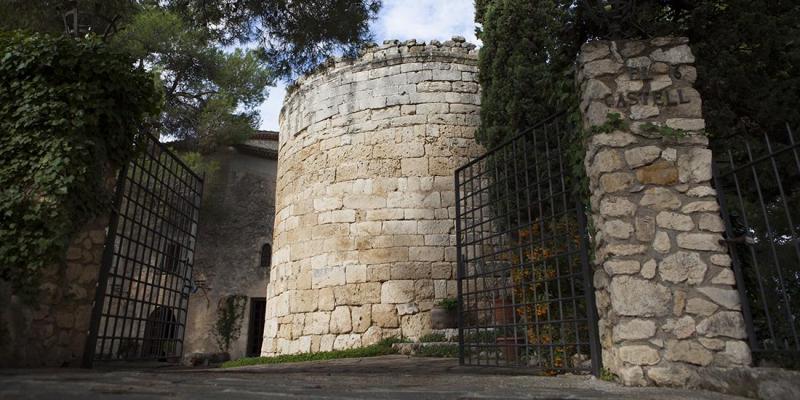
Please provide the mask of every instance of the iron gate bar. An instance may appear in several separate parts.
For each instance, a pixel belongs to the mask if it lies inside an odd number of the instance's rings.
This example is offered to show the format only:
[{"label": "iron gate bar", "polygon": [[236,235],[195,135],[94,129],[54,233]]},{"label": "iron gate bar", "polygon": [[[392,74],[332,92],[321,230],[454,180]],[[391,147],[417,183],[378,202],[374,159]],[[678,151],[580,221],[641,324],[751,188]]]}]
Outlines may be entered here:
[{"label": "iron gate bar", "polygon": [[94,303],[83,363],[84,367],[90,367],[95,360],[118,360],[159,359],[177,357],[182,353],[188,299],[200,198],[202,194],[203,178],[196,174],[152,135],[147,135],[139,145],[143,150],[142,154],[120,170]]},{"label": "iron gate bar", "polygon": [[[557,114],[516,135],[456,170],[455,176],[457,271],[459,342],[459,360],[461,364],[532,367],[548,371],[586,370],[599,375],[600,356],[594,300],[582,203],[576,198],[572,202],[562,154],[562,134],[568,135],[570,140],[577,140],[575,133],[565,122],[565,114]],[[538,248],[557,247],[553,254],[527,259]],[[517,356],[537,358],[538,365],[521,364]],[[537,230],[536,240],[521,237]],[[549,331],[553,337],[544,341],[541,333]],[[590,366],[581,363],[589,351]],[[481,340],[482,335],[491,339]]]},{"label": "iron gate bar", "polygon": [[[726,243],[729,247],[738,291],[741,299],[742,309],[751,350],[755,356],[799,366],[796,356],[800,356],[800,341],[797,330],[798,317],[788,293],[789,289],[798,286],[800,279],[800,243],[794,223],[800,211],[797,207],[790,208],[789,201],[783,180],[789,173],[778,168],[778,158],[783,155],[790,155],[797,170],[800,175],[800,158],[797,151],[800,146],[795,140],[791,129],[787,123],[786,130],[789,144],[775,150],[768,135],[763,135],[763,142],[766,147],[765,155],[753,157],[753,150],[748,142],[743,143],[747,158],[745,163],[737,165],[732,149],[728,148],[727,161],[722,164],[714,163],[713,168],[715,186],[720,193],[719,197],[722,215],[725,223]],[[774,178],[776,187],[766,201],[761,177],[757,168],[768,162],[769,178]],[[773,218],[782,219],[778,214],[783,214],[791,238],[776,244],[777,239],[787,234],[779,234],[773,224]],[[757,199],[750,198],[743,192],[738,173],[751,176]],[[757,240],[760,232],[754,222],[764,224],[763,239],[769,243],[769,253],[766,259],[758,256],[757,250],[763,248],[763,243]],[[787,263],[782,262],[778,252],[778,245],[789,245],[795,258]],[[734,205],[727,202],[726,195],[726,183],[734,188],[733,193],[738,200]],[[766,326],[766,333],[756,329],[756,312],[763,313],[763,322]],[[750,271],[755,274],[755,289],[742,266],[748,263],[752,267]],[[752,203],[757,202],[757,211],[750,215],[745,204],[745,197]],[[737,230],[731,210],[737,211],[743,228]],[[794,274],[794,285],[787,281],[783,268],[788,268],[789,277]],[[726,171],[720,171],[720,164],[729,166]],[[751,243],[747,239],[752,232],[754,238]],[[764,283],[772,283],[774,287],[766,288]],[[744,251],[749,257],[740,255],[738,251]],[[754,291],[757,297],[747,296]],[[778,301],[772,299],[777,294]],[[743,230],[740,236],[738,230]]]}]

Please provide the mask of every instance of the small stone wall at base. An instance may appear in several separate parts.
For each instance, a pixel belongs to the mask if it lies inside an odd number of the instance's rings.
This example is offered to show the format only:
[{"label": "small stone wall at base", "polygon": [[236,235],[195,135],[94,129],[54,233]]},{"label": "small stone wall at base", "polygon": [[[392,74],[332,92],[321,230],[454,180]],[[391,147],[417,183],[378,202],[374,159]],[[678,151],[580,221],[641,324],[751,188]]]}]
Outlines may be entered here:
[{"label": "small stone wall at base", "polygon": [[720,244],[724,228],[711,178],[712,155],[705,137],[700,95],[692,86],[697,76],[692,53],[685,38],[657,38],[649,41],[596,41],[584,45],[579,59],[577,80],[582,97],[581,107],[584,129],[606,124],[608,113],[619,113],[627,124],[607,133],[594,133],[587,139],[585,164],[590,183],[592,220],[595,230],[595,285],[604,366],[621,377],[626,385],[685,385],[698,382],[697,367],[736,367],[749,365],[751,360],[731,264],[726,247]]},{"label": "small stone wall at base", "polygon": [[84,228],[76,234],[67,250],[65,263],[48,267],[44,270],[37,305],[28,305],[12,293],[8,283],[0,281],[0,367],[77,367],[81,365],[95,294],[95,290],[105,242],[108,217],[98,217],[89,222]]}]

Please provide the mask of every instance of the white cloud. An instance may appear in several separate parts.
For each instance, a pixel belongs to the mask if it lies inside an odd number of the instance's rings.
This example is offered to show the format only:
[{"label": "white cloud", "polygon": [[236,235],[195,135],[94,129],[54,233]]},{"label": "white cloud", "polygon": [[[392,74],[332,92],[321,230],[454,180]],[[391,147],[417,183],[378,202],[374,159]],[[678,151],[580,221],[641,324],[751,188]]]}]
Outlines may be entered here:
[{"label": "white cloud", "polygon": [[[448,40],[453,36],[464,36],[470,43],[480,44],[475,36],[474,11],[474,0],[383,0],[383,6],[376,19],[370,26],[377,42],[394,39],[403,40],[416,39],[417,41]],[[260,128],[267,130],[278,130],[278,117],[285,93],[286,83],[280,82],[277,86],[269,89],[269,97],[259,108],[261,119]]]},{"label": "white cloud", "polygon": [[401,40],[416,39],[420,41],[438,40],[442,41],[447,40],[456,35],[464,36],[470,42],[477,43],[474,26],[474,0],[386,0],[380,12],[377,20],[373,22],[372,29],[379,42],[388,39],[396,39]]}]

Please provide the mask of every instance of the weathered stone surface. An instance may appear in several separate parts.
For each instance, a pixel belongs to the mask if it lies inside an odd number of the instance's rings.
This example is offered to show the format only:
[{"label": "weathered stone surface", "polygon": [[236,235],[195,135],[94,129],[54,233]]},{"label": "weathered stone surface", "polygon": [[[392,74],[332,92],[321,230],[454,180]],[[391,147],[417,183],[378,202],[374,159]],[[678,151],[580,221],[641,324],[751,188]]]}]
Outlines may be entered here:
[{"label": "weathered stone surface", "polygon": [[707,266],[697,253],[689,252],[679,251],[664,258],[659,265],[659,274],[662,279],[669,282],[678,283],[686,281],[690,284],[698,284],[702,282],[705,276],[707,270]]},{"label": "weathered stone surface", "polygon": [[330,318],[331,314],[327,312],[316,312],[307,314],[303,330],[303,334],[308,335],[312,335],[325,334],[329,332]]},{"label": "weathered stone surface", "polygon": [[613,276],[614,275],[635,274],[639,272],[640,268],[640,264],[639,261],[633,260],[612,260],[604,262],[604,267],[608,274]]},{"label": "weathered stone surface", "polygon": [[652,367],[647,370],[647,377],[653,380],[658,386],[676,386],[680,387],[686,385],[692,377],[694,375],[690,369],[680,365],[672,365],[668,367]]},{"label": "weathered stone surface", "polygon": [[584,66],[583,72],[587,77],[592,78],[604,75],[608,75],[617,73],[621,70],[623,66],[622,64],[609,59],[600,59],[602,60],[593,61],[586,64]]},{"label": "weathered stone surface", "polygon": [[661,153],[662,149],[656,146],[650,146],[636,147],[625,151],[624,155],[627,163],[631,168],[635,168],[649,164],[659,158]]},{"label": "weathered stone surface", "polygon": [[650,58],[655,61],[665,62],[671,64],[685,64],[694,63],[695,59],[689,46],[684,44],[669,49],[665,51],[661,49],[656,49],[650,54]]},{"label": "weathered stone surface", "polygon": [[655,335],[656,329],[655,323],[651,320],[634,319],[625,322],[619,323],[613,327],[613,335],[614,341],[633,340],[647,339]]},{"label": "weathered stone surface", "polygon": [[661,358],[658,351],[647,345],[629,345],[627,346],[623,346],[619,348],[619,356],[622,361],[635,365],[654,365],[658,363]]},{"label": "weathered stone surface", "polygon": [[630,237],[633,231],[633,227],[630,223],[619,220],[609,220],[604,223],[603,228],[604,233],[609,236],[620,239],[626,239]]},{"label": "weathered stone surface", "polygon": [[335,308],[331,314],[330,321],[330,326],[329,331],[332,333],[349,333],[352,329],[350,309],[348,306],[340,306]]},{"label": "weathered stone surface", "polygon": [[713,314],[719,307],[718,305],[700,298],[692,298],[687,301],[686,308],[686,312],[691,314],[695,314],[704,316],[708,316]]},{"label": "weathered stone surface", "polygon": [[695,333],[696,327],[696,321],[690,316],[684,316],[680,318],[675,320],[669,320],[664,326],[665,331],[670,331],[679,339],[683,339],[687,338],[691,336]]},{"label": "weathered stone surface", "polygon": [[703,287],[696,289],[701,293],[702,293],[716,303],[728,309],[740,309],[740,301],[738,291],[730,288],[710,287]]},{"label": "weathered stone surface", "polygon": [[392,304],[374,304],[371,311],[372,319],[378,327],[389,328],[395,328],[399,327],[399,320],[396,306]]},{"label": "weathered stone surface", "polygon": [[732,265],[732,261],[730,257],[726,254],[715,254],[710,256],[710,261],[715,265],[726,267],[730,267]]},{"label": "weathered stone surface", "polygon": [[[724,231],[715,192],[710,186],[712,156],[708,147],[700,93],[690,85],[697,78],[687,38],[657,38],[652,40],[608,42],[608,53],[593,59],[590,74],[585,63],[579,65],[577,77],[581,91],[584,129],[605,123],[607,112],[620,112],[627,126],[615,134],[587,140],[585,164],[590,181],[592,214],[590,218],[597,230],[595,237],[595,261],[604,266],[594,274],[600,334],[605,364],[627,385],[650,384],[675,385],[698,384],[700,367],[727,367],[742,364],[747,357],[733,344],[730,355],[724,353],[726,340],[716,339],[722,313],[738,309],[738,303],[734,303],[733,277],[729,268],[720,268],[719,264],[730,264],[720,233]],[[664,105],[665,98],[656,99],[650,104],[621,95],[643,91],[667,93],[690,101]],[[678,137],[665,138],[647,124],[683,131]],[[648,71],[650,79],[642,80],[641,71]],[[614,72],[617,63],[625,64],[626,68]],[[602,80],[603,85],[594,84],[591,80]],[[620,153],[624,159],[624,166],[619,161]]]},{"label": "weathered stone surface", "polygon": [[629,276],[621,276],[613,279],[610,286],[611,300],[611,304],[614,310],[620,315],[648,317],[665,315],[670,312],[671,294],[668,288],[659,284]]},{"label": "weathered stone surface", "polygon": [[644,242],[649,242],[653,240],[655,236],[655,219],[651,213],[645,212],[641,212],[635,219],[635,235],[637,240]]},{"label": "weathered stone surface", "polygon": [[672,361],[681,361],[701,366],[705,366],[709,364],[713,361],[713,354],[697,342],[689,340],[682,340],[680,341],[668,341],[667,345],[666,358]]},{"label": "weathered stone surface", "polygon": [[653,105],[635,105],[631,107],[630,118],[633,120],[641,120],[660,115],[660,111],[658,107]]},{"label": "weathered stone surface", "polygon": [[709,149],[693,148],[687,151],[681,152],[678,156],[679,178],[680,182],[689,183],[700,183],[709,181],[711,178],[711,169],[712,155]]},{"label": "weathered stone surface", "polygon": [[672,162],[664,160],[658,160],[652,164],[636,169],[636,176],[638,181],[643,184],[666,185],[671,185],[678,182],[678,169]]},{"label": "weathered stone surface", "polygon": [[744,322],[743,318],[740,312],[725,311],[716,313],[700,322],[697,326],[697,333],[711,338],[720,337],[727,337],[737,339],[745,339],[746,337]]},{"label": "weathered stone surface", "polygon": [[725,247],[719,243],[721,236],[717,234],[699,233],[679,233],[676,237],[677,245],[682,248],[691,250],[714,251],[721,252],[725,251]]},{"label": "weathered stone surface", "polygon": [[619,151],[612,149],[607,149],[598,152],[594,157],[594,161],[592,162],[592,166],[589,170],[589,175],[597,175],[604,172],[610,172],[615,171],[625,166],[625,162],[623,161]]},{"label": "weathered stone surface", "polygon": [[600,203],[600,213],[605,216],[611,217],[632,216],[636,210],[636,205],[623,197],[606,196]]},{"label": "weathered stone surface", "polygon": [[596,134],[591,137],[591,141],[592,145],[597,146],[620,147],[624,147],[637,141],[636,137],[629,133],[621,131],[614,131],[610,133],[606,133]]},{"label": "weathered stone surface", "polygon": [[410,280],[399,280],[397,281],[390,281],[384,282],[381,288],[381,303],[407,303],[414,300],[414,281]]},{"label": "weathered stone surface", "polygon": [[650,259],[642,265],[640,273],[644,278],[648,279],[652,279],[656,275],[656,271],[657,263],[654,259]]},{"label": "weathered stone surface", "polygon": [[712,188],[708,186],[697,186],[687,191],[687,195],[691,197],[700,197],[715,196],[717,192]]},{"label": "weathered stone surface", "polygon": [[725,232],[725,227],[722,218],[715,214],[701,214],[697,217],[698,223],[698,228],[702,230],[713,232]]},{"label": "weathered stone surface", "polygon": [[611,255],[622,256],[630,256],[644,253],[646,251],[646,247],[642,245],[630,244],[611,244],[606,246],[605,250]]},{"label": "weathered stone surface", "polygon": [[656,221],[659,227],[667,229],[682,231],[689,231],[695,228],[695,224],[690,216],[682,214],[666,211],[661,211],[656,217]]},{"label": "weathered stone surface", "polygon": [[681,210],[681,211],[685,213],[706,212],[715,212],[719,211],[719,207],[716,201],[699,201],[686,204]]},{"label": "weathered stone surface", "polygon": [[585,63],[605,57],[610,54],[608,43],[601,41],[594,41],[584,44],[581,48],[581,52],[579,57],[580,63]]},{"label": "weathered stone surface", "polygon": [[624,191],[628,189],[634,181],[634,175],[627,172],[616,172],[610,173],[603,174],[600,178],[600,185],[604,192],[610,193]]},{"label": "weathered stone surface", "polygon": [[644,206],[649,207],[655,210],[666,210],[668,209],[673,210],[678,208],[681,206],[681,202],[677,195],[669,189],[660,187],[653,187],[645,190],[644,194],[639,202],[640,206]]},{"label": "weathered stone surface", "polygon": [[732,286],[736,284],[735,276],[732,270],[728,269],[724,269],[718,273],[713,279],[712,277],[711,283],[717,285],[728,285]]},{"label": "weathered stone surface", "polygon": [[647,383],[644,377],[644,373],[642,367],[637,365],[632,366],[622,367],[617,371],[619,371],[618,375],[622,381],[626,386],[643,386]]},{"label": "weathered stone surface", "polygon": [[353,307],[351,308],[352,324],[352,331],[355,333],[361,333],[366,332],[371,325],[371,305],[363,305],[365,306]]},{"label": "weathered stone surface", "polygon": [[746,342],[737,340],[730,340],[725,342],[724,350],[720,355],[725,358],[728,363],[733,366],[749,366],[752,362],[750,348]]},{"label": "weathered stone surface", "polygon": [[668,252],[671,248],[671,240],[669,236],[666,232],[660,231],[656,233],[655,238],[653,242],[653,249],[660,253],[664,253]]}]

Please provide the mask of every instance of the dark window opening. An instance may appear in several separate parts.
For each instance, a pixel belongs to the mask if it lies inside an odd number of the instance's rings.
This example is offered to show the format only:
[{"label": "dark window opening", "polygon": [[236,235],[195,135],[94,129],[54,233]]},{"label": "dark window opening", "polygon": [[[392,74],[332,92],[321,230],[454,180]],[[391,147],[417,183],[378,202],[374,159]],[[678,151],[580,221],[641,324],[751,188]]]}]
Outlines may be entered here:
[{"label": "dark window opening", "polygon": [[167,245],[163,260],[162,267],[163,272],[175,272],[179,271],[180,258],[182,246],[176,242],[171,242],[167,244]]},{"label": "dark window opening", "polygon": [[271,245],[267,243],[263,245],[261,249],[260,266],[263,267],[270,267],[271,265],[271,254],[272,250]]},{"label": "dark window opening", "polygon": [[260,356],[263,339],[264,328],[265,320],[266,300],[265,298],[251,298],[250,317],[247,350],[247,357],[253,357]]}]

